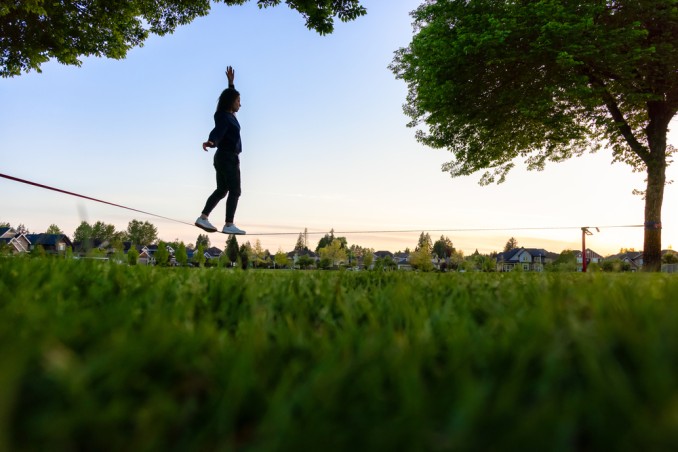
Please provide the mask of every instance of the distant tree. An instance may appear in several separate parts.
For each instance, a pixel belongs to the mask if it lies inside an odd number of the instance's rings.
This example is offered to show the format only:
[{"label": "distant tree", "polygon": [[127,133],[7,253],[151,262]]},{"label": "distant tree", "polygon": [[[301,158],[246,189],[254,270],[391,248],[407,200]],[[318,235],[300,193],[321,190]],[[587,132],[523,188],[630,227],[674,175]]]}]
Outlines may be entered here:
[{"label": "distant tree", "polygon": [[274,262],[277,267],[284,268],[289,266],[290,265],[290,261],[286,253],[283,252],[280,248],[276,253],[274,257]]},{"label": "distant tree", "polygon": [[183,242],[180,242],[176,247],[175,256],[176,262],[181,266],[186,266],[188,261],[187,249]]},{"label": "distant tree", "polygon": [[237,262],[239,254],[239,246],[235,235],[232,234],[228,236],[226,245],[226,249],[225,251],[228,258],[232,265]]},{"label": "distant tree", "polygon": [[369,269],[372,265],[374,258],[374,250],[372,249],[365,249],[362,256],[363,260],[363,265],[365,269]]},{"label": "distant tree", "polygon": [[259,239],[257,239],[254,246],[251,249],[251,261],[254,267],[257,268],[267,267],[269,263],[267,259],[266,251],[263,248]]},{"label": "distant tree", "polygon": [[423,231],[420,235],[417,246],[415,247],[415,251],[418,251],[424,249],[430,254],[432,253],[432,249],[433,247],[431,238],[429,234],[424,232]]},{"label": "distant tree", "polygon": [[301,233],[300,233],[297,239],[294,249],[294,251],[307,251],[308,249],[306,243],[305,236]]},{"label": "distant tree", "polygon": [[102,242],[106,241],[111,242],[116,236],[116,232],[114,224],[107,224],[101,221],[97,221],[92,227],[92,239],[98,241]]},{"label": "distant tree", "polygon": [[432,247],[423,246],[419,247],[418,245],[418,249],[411,253],[410,254],[410,263],[412,267],[421,271],[431,271],[434,267],[432,261]]},{"label": "distant tree", "polygon": [[126,240],[139,245],[148,245],[157,241],[157,228],[147,221],[142,222],[137,220],[133,220],[128,223],[126,234]]},{"label": "distant tree", "polygon": [[124,250],[124,244],[120,234],[115,234],[110,241],[110,247],[116,252],[120,251],[121,252],[125,251]]},{"label": "distant tree", "polygon": [[203,245],[204,249],[209,249],[211,245],[210,242],[209,236],[206,234],[199,234],[196,240],[196,245],[200,245],[201,244]]},{"label": "distant tree", "polygon": [[438,258],[443,259],[448,259],[452,254],[455,250],[452,242],[448,237],[441,235],[440,239],[436,241],[433,245],[432,251]]},{"label": "distant tree", "polygon": [[336,266],[341,262],[347,261],[347,253],[345,248],[343,248],[342,243],[339,239],[335,239],[325,247],[319,249],[321,260],[325,259],[329,260],[332,266]]},{"label": "distant tree", "polygon": [[31,256],[37,258],[42,258],[47,256],[46,252],[43,246],[39,244],[31,251]]},{"label": "distant tree", "polygon": [[51,224],[47,229],[45,232],[47,234],[63,234],[63,231],[55,224]]},{"label": "distant tree", "polygon": [[669,251],[664,254],[662,258],[662,262],[665,264],[674,264],[678,263],[678,253],[671,251]]},{"label": "distant tree", "polygon": [[466,261],[466,259],[462,250],[456,250],[452,254],[448,260],[448,268],[452,270],[457,270],[461,269]]},{"label": "distant tree", "polygon": [[93,245],[92,226],[85,221],[81,221],[80,225],[75,229],[73,236],[73,242],[78,243],[78,251],[87,251],[91,249]]},{"label": "distant tree", "polygon": [[[11,253],[11,249],[7,241],[0,241],[0,256],[4,256],[7,255]],[[0,227],[4,227],[2,226],[0,226]]]},{"label": "distant tree", "polygon": [[127,256],[129,266],[130,265],[136,265],[138,261],[139,256],[139,252],[138,251],[134,245],[132,245],[128,251]]},{"label": "distant tree", "polygon": [[4,227],[9,228],[11,227],[9,222],[0,222],[0,227]]},{"label": "distant tree", "polygon": [[249,265],[250,255],[251,248],[247,246],[249,242],[240,246],[239,251],[239,258],[242,270],[246,270],[247,269]]},{"label": "distant tree", "polygon": [[15,230],[16,230],[18,234],[30,234],[30,232],[26,226],[22,223],[20,224],[19,224]]},{"label": "distant tree", "polygon": [[156,265],[163,266],[167,266],[169,261],[169,252],[167,248],[167,244],[161,240],[159,241],[157,249],[154,256]]},{"label": "distant tree", "polygon": [[325,247],[329,245],[334,239],[334,229],[332,228],[329,233],[324,235],[319,241],[317,246],[316,247],[315,252],[318,253],[320,249]]},{"label": "distant tree", "polygon": [[[393,259],[390,255],[385,255],[385,256],[377,258],[374,263],[374,268],[378,270],[393,270],[397,268],[397,265]],[[429,259],[429,261],[432,270],[432,264]]]},{"label": "distant tree", "polygon": [[577,271],[578,266],[575,251],[568,249],[562,251],[558,257],[551,263],[545,266],[546,271],[564,272],[573,272]]},{"label": "distant tree", "polygon": [[496,263],[495,259],[491,258],[490,256],[481,254],[476,251],[473,255],[469,256],[470,259],[473,264],[473,269],[477,271],[486,272],[492,272],[496,271]]},{"label": "distant tree", "polygon": [[496,270],[496,259],[492,257],[487,255],[483,255],[482,257],[481,255],[482,261],[479,267],[480,271],[485,272],[495,272]]},{"label": "distant tree", "polygon": [[[0,41],[0,77],[16,76],[31,70],[39,71],[42,64],[52,59],[64,64],[81,66],[83,57],[94,56],[104,56],[117,59],[125,58],[130,49],[139,46],[152,34],[162,36],[173,33],[177,26],[190,23],[196,18],[208,15],[213,2],[205,0],[165,0],[161,1],[127,0],[115,3],[114,8],[109,2],[93,1],[31,1],[26,0],[4,2],[0,14],[0,29],[4,38]],[[356,0],[285,0],[286,4],[292,9],[298,11],[306,21],[306,26],[322,35],[333,32],[335,18],[345,21],[353,20],[365,14],[365,8]],[[280,0],[256,0],[260,8],[279,5]],[[244,4],[249,0],[215,0],[228,6]]]},{"label": "distant tree", "polygon": [[197,247],[194,251],[192,259],[192,264],[198,267],[203,267],[206,261],[206,259],[205,254],[204,256],[205,251],[202,244],[201,244],[197,246]]},{"label": "distant tree", "polygon": [[313,265],[314,264],[314,260],[309,256],[305,254],[297,258],[297,260],[296,264],[302,269],[306,269]]},{"label": "distant tree", "polygon": [[510,251],[514,249],[518,248],[518,241],[513,237],[511,237],[506,243],[503,251],[506,252]]}]

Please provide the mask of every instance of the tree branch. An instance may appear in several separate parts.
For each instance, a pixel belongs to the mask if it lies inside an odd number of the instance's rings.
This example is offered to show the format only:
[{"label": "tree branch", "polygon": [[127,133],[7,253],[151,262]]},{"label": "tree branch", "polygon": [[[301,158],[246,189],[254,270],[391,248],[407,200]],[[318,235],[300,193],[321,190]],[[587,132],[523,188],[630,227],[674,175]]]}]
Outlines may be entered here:
[{"label": "tree branch", "polygon": [[649,150],[638,141],[632,129],[629,125],[620,109],[616,100],[612,94],[608,90],[603,81],[599,79],[591,73],[586,73],[592,86],[598,89],[608,111],[615,122],[619,132],[624,138],[631,148],[633,152],[637,154],[645,163],[648,163],[650,156]]}]

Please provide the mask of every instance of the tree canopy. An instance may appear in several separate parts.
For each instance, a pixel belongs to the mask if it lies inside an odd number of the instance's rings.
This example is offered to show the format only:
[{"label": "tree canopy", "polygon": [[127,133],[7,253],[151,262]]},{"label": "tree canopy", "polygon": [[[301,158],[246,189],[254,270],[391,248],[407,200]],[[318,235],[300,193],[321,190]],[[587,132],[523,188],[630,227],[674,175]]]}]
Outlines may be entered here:
[{"label": "tree canopy", "polygon": [[449,149],[455,157],[442,168],[453,176],[462,176],[485,170],[480,183],[502,182],[518,157],[524,159],[529,169],[542,169],[547,161],[557,162],[605,146],[612,150],[613,161],[628,163],[634,170],[647,172],[644,259],[649,269],[658,270],[661,246],[661,210],[665,182],[665,171],[674,148],[667,144],[667,126],[678,110],[678,0],[589,0],[573,2],[568,0],[507,1],[499,0],[440,0],[425,3],[412,13],[416,33],[410,45],[397,51],[390,69],[408,84],[406,111],[420,141],[432,147]]},{"label": "tree canopy", "polygon": [[157,240],[157,228],[149,222],[147,221],[142,222],[138,220],[133,220],[128,223],[126,234],[126,240],[139,245],[145,245],[153,243]]},{"label": "tree canopy", "polygon": [[514,237],[510,237],[507,241],[504,247],[503,252],[508,252],[519,247],[518,242]]},{"label": "tree canopy", "polygon": [[[124,1],[94,0],[23,0],[0,3],[0,73],[3,77],[14,76],[33,70],[39,71],[42,64],[53,58],[63,64],[80,65],[82,56],[102,56],[119,59],[124,58],[130,49],[143,44],[150,34],[163,35],[171,33],[180,25],[188,24],[198,17],[207,15],[210,11],[212,2],[208,0],[128,0]],[[367,12],[358,0],[285,0],[287,6],[297,11],[304,17],[307,27],[323,35],[333,32],[335,18],[344,21],[351,21]],[[260,9],[279,5],[282,0],[256,0]],[[228,6],[245,4],[250,0],[215,0],[214,3],[223,3]]]}]

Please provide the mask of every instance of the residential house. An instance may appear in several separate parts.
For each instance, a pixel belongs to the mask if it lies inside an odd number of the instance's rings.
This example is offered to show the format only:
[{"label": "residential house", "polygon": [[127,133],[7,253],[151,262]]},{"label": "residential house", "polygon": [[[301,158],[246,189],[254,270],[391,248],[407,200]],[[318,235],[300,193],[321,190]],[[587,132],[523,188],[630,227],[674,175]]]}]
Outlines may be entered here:
[{"label": "residential house", "polygon": [[65,234],[51,234],[42,233],[38,234],[26,234],[26,238],[30,244],[29,248],[32,252],[37,246],[41,246],[49,254],[62,254],[66,252],[67,248],[71,248],[72,250],[73,245],[70,239]]},{"label": "residential house", "polygon": [[10,252],[15,253],[25,253],[29,251],[30,243],[24,234],[19,234],[17,231],[10,227],[2,227],[0,230],[0,243],[5,243],[9,248]]},{"label": "residential house", "polygon": [[[136,263],[143,265],[149,265],[147,264],[155,265],[155,254],[158,249],[158,245],[156,244],[151,245],[143,246],[139,252],[139,257]],[[175,251],[169,244],[166,244],[166,248],[169,254],[169,263],[174,265],[176,261],[174,257]]]},{"label": "residential house", "polygon": [[412,267],[409,261],[409,254],[404,252],[398,252],[393,254],[393,260],[395,261],[398,270],[412,270]]},{"label": "residential house", "polygon": [[499,253],[496,259],[498,272],[506,272],[513,271],[518,265],[524,271],[529,271],[540,272],[544,271],[545,264],[551,261],[549,254],[545,249],[525,248],[520,247],[506,252]]},{"label": "residential house", "polygon": [[[587,248],[586,251],[587,265],[593,264],[597,264],[599,265],[603,263],[604,257],[592,250]],[[577,265],[577,271],[582,271],[583,267],[582,252],[580,251],[575,251],[574,254],[576,259]]]},{"label": "residential house", "polygon": [[633,272],[641,270],[643,265],[643,251],[626,251],[628,252],[619,253],[615,255],[609,256],[604,260],[608,261],[613,260],[618,260],[629,265],[629,270]]},{"label": "residential house", "polygon": [[215,264],[224,253],[222,250],[216,247],[211,247],[204,251],[204,255],[206,259],[206,262],[210,263],[211,262]]},{"label": "residential house", "polygon": [[297,266],[297,260],[303,256],[306,256],[313,260],[313,265],[317,265],[320,258],[318,254],[308,249],[304,249],[300,250],[294,250],[290,252],[286,253],[288,259],[293,262],[293,266]]}]

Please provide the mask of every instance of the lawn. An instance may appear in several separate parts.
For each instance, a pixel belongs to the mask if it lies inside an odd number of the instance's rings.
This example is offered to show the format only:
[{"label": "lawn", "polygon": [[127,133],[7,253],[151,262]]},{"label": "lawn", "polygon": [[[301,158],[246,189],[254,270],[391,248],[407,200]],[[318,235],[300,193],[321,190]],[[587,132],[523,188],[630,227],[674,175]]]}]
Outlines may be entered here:
[{"label": "lawn", "polygon": [[0,451],[27,450],[437,450],[676,450],[678,446],[678,276],[666,274],[431,274],[388,272],[252,271],[219,269],[158,268],[58,259],[0,258]]}]

